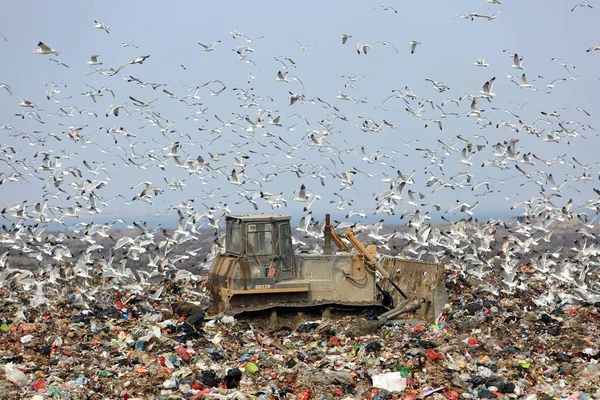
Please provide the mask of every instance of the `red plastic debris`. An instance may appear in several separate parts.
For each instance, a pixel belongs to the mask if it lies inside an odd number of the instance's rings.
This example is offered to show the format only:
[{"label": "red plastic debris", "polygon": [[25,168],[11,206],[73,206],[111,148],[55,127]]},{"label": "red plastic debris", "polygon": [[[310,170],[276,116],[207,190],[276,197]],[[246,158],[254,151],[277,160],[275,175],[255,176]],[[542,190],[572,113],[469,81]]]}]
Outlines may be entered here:
[{"label": "red plastic debris", "polygon": [[166,367],[166,361],[164,356],[159,356],[158,359],[159,362],[162,367]]},{"label": "red plastic debris", "polygon": [[38,380],[34,382],[32,386],[34,389],[38,390],[42,389],[46,387],[46,383],[45,383],[44,379],[38,379]]},{"label": "red plastic debris", "polygon": [[306,388],[297,396],[296,400],[309,400],[311,396],[312,392],[311,389],[307,388]]},{"label": "red plastic debris", "polygon": [[447,399],[450,400],[459,400],[460,398],[460,394],[457,390],[451,389],[447,389],[449,390],[445,390],[442,392]]},{"label": "red plastic debris", "polygon": [[175,349],[176,352],[179,357],[185,362],[186,362],[190,361],[191,357],[190,353],[182,346],[177,346]]},{"label": "red plastic debris", "polygon": [[443,360],[444,356],[439,353],[438,353],[435,351],[430,349],[426,351],[426,354],[429,359],[433,361],[438,360]]}]

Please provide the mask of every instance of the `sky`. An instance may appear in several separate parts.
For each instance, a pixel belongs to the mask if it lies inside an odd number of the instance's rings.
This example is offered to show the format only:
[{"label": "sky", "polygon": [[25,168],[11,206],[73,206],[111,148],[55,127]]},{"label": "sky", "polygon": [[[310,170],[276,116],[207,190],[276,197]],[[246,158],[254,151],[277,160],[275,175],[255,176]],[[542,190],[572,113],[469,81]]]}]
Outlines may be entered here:
[{"label": "sky", "polygon": [[[600,40],[597,25],[599,7],[571,10],[575,1],[504,1],[499,5],[480,0],[452,1],[385,2],[398,11],[384,10],[375,2],[245,2],[74,1],[50,2],[7,1],[0,19],[0,50],[5,61],[0,69],[0,83],[10,85],[13,95],[0,88],[0,124],[15,128],[0,130],[2,146],[10,145],[18,152],[9,159],[0,153],[0,172],[10,175],[15,167],[27,180],[0,184],[0,206],[27,201],[30,206],[57,190],[48,182],[49,174],[39,170],[42,156],[33,157],[37,151],[53,150],[53,155],[73,154],[61,160],[61,168],[80,167],[85,179],[107,181],[96,193],[108,202],[103,215],[128,217],[173,212],[172,205],[195,197],[195,210],[225,202],[234,213],[251,212],[252,206],[238,193],[241,188],[217,173],[206,173],[204,180],[177,168],[172,158],[165,157],[174,142],[179,140],[181,159],[202,157],[213,166],[230,172],[239,153],[249,156],[244,170],[248,178],[257,180],[273,172],[270,182],[243,184],[248,193],[282,193],[289,206],[274,210],[258,198],[259,212],[282,212],[301,217],[304,202],[294,201],[301,183],[321,197],[310,208],[316,216],[329,211],[341,216],[351,210],[366,212],[372,218],[385,217],[387,222],[400,223],[400,215],[408,209],[406,190],[425,193],[421,201],[434,217],[444,214],[459,202],[478,203],[475,216],[508,218],[519,213],[510,207],[517,201],[540,195],[540,183],[547,184],[542,172],[528,179],[515,168],[552,173],[557,185],[566,179],[558,205],[572,197],[580,209],[593,194],[598,168],[591,168],[593,182],[574,182],[585,170],[562,163],[548,166],[536,160],[535,165],[509,162],[504,170],[481,164],[494,158],[494,144],[518,137],[519,157],[530,152],[545,160],[565,154],[564,160],[590,164],[597,160],[598,131],[598,106],[600,51],[585,52]],[[477,105],[493,126],[479,130],[476,118],[467,117],[471,100],[443,105],[442,131],[426,120],[440,118],[441,111],[425,102],[421,119],[410,115],[402,98],[384,101],[394,90],[409,87],[418,99],[409,103],[414,110],[419,100],[433,100],[434,104],[469,93],[477,94],[491,77],[496,77],[491,103],[481,98]],[[533,124],[543,112],[559,111],[561,121],[580,121],[585,127],[580,136],[554,143],[541,140],[558,124],[535,123],[541,137],[495,126],[500,120]],[[409,176],[415,170],[414,183],[406,187],[393,215],[374,215],[377,194],[390,188],[383,174],[395,177],[398,170]],[[152,103],[150,108],[168,121],[176,132],[164,134],[141,113],[104,116],[109,105],[121,105],[131,113],[136,109],[129,97]],[[216,78],[227,87],[217,97],[201,87],[198,99],[208,121],[188,119],[197,112],[180,101],[193,88]],[[270,125],[267,118],[254,133],[247,133],[244,119],[223,128],[214,115],[228,122],[234,112],[255,121],[260,107],[280,116],[283,126]],[[489,181],[490,191],[463,184],[434,191],[426,182],[433,175],[449,182],[459,172],[471,173],[473,182]],[[96,68],[85,64],[96,53],[105,68],[116,68],[136,56],[151,55],[142,65],[130,65],[114,76],[92,74]],[[132,157],[132,143],[135,154],[150,154],[165,160],[164,170],[151,161],[145,169],[125,165],[123,158]],[[149,204],[131,199],[143,189],[134,185],[147,180],[165,190]],[[511,73],[519,83],[522,71],[512,68],[511,52],[523,57],[524,72],[537,90],[521,89],[506,76]],[[472,165],[460,164],[460,152],[465,146],[456,135],[487,146],[472,155]],[[322,120],[332,121],[331,133],[319,148],[307,138],[313,129],[323,134]],[[27,110],[19,106],[20,98],[33,102],[43,123],[14,115]],[[379,132],[364,132],[359,128],[367,117],[380,124],[384,119],[398,128],[383,127]],[[48,206],[64,207],[87,202],[61,194],[49,199]],[[124,127],[136,137],[118,137],[118,148],[102,127]],[[258,106],[246,108],[234,88],[251,88]],[[67,138],[69,126],[84,127],[80,135],[94,143],[83,146]],[[290,91],[312,99],[318,97],[340,110],[307,101],[290,105]],[[444,158],[442,169],[428,167],[430,161],[419,148],[434,150]],[[106,163],[110,179],[87,172],[83,163]],[[73,106],[97,113],[97,117],[84,114],[67,117],[57,115],[59,109]],[[32,54],[39,40],[60,52],[59,56]],[[116,96],[106,92],[94,102],[82,94],[91,90],[109,86]],[[254,50],[245,54],[257,65],[241,62],[234,49],[245,44]],[[374,162],[363,161],[360,146],[369,154],[379,151],[391,156]],[[351,187],[340,184],[339,173],[356,168]],[[48,101],[44,91],[49,82],[66,85]],[[169,190],[163,178],[185,180],[185,190]],[[290,160],[274,146],[288,147],[280,140],[299,147]],[[131,75],[145,82],[166,84],[155,89],[123,80]],[[497,17],[493,20],[456,18],[470,12]],[[273,57],[290,56],[296,64],[286,69]],[[336,211],[336,193],[354,203]],[[302,81],[276,82],[280,70]],[[443,82],[450,89],[440,94],[427,79]],[[373,44],[367,55],[355,52],[357,43]],[[550,90],[539,76],[549,79],[566,78]],[[458,148],[445,156],[438,140]],[[94,27],[94,19],[110,26],[110,34]],[[211,52],[203,51],[198,42],[208,44],[220,39]],[[64,189],[74,193],[68,183],[78,180],[66,172]],[[351,89],[343,75],[360,75]],[[476,58],[485,58],[490,67],[473,67]],[[306,175],[299,178],[290,166],[299,164]],[[576,65],[567,71],[553,56]],[[232,37],[230,31],[239,31],[253,40]],[[46,137],[45,143],[30,143],[31,136]],[[410,54],[410,41],[421,41],[414,54]],[[341,91],[359,102],[337,99]],[[345,33],[353,35],[344,46],[339,36]],[[326,175],[324,187],[312,172]],[[218,161],[210,160],[210,154],[225,153]],[[398,53],[390,45],[373,45],[381,40],[394,44]],[[178,95],[178,99],[168,98],[162,89]],[[222,87],[215,82],[206,85],[216,91]],[[69,68],[52,63],[51,58],[64,62]],[[208,133],[212,128],[222,128],[220,134]],[[571,106],[583,107],[591,116],[576,109]],[[337,150],[344,163],[332,156]]]}]

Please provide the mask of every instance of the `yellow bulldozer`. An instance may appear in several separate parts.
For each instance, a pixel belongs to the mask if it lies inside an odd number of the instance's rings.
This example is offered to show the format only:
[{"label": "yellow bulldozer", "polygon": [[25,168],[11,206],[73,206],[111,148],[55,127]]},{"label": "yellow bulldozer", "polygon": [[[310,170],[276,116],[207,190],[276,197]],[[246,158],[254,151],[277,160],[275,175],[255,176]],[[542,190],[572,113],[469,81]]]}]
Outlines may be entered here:
[{"label": "yellow bulldozer", "polygon": [[325,217],[323,252],[313,252],[302,248],[295,252],[292,243],[292,233],[289,215],[251,214],[226,216],[226,229],[225,252],[215,258],[209,272],[208,285],[213,301],[208,311],[210,317],[222,314],[237,315],[267,311],[304,311],[308,309],[330,310],[335,309],[355,310],[380,309],[379,317],[384,319],[412,317],[432,322],[448,301],[445,286],[444,266],[440,264],[392,258],[385,259],[390,268],[385,268],[378,262],[376,245],[364,245],[349,227],[341,236],[331,227],[329,213]]}]

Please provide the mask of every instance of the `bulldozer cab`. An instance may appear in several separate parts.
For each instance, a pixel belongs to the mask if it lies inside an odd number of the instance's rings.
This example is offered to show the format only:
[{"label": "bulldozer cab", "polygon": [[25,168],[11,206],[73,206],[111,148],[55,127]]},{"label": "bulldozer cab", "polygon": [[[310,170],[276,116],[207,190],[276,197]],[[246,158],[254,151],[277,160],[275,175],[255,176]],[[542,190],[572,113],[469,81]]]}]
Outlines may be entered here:
[{"label": "bulldozer cab", "polygon": [[277,282],[295,278],[295,265],[293,253],[290,221],[291,217],[286,215],[256,215],[230,216],[226,217],[226,255],[235,257],[248,266],[252,282],[259,286],[267,287]]}]

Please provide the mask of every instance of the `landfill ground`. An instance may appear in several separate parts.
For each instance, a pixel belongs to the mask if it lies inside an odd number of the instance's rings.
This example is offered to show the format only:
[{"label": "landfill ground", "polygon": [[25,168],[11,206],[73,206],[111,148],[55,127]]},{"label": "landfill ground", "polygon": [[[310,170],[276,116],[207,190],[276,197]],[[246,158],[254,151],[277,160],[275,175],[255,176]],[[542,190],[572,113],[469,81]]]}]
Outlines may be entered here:
[{"label": "landfill ground", "polygon": [[205,322],[201,331],[192,333],[172,318],[171,305],[175,298],[197,301],[204,293],[205,279],[159,282],[145,288],[136,283],[118,285],[105,280],[90,281],[88,290],[78,290],[81,278],[66,279],[59,276],[53,288],[36,294],[36,286],[14,285],[0,289],[2,301],[0,335],[0,399],[246,399],[380,399],[403,398],[469,399],[474,398],[579,399],[600,398],[599,342],[598,331],[600,316],[597,306],[570,303],[554,309],[536,306],[531,300],[532,293],[517,292],[511,295],[480,290],[472,281],[448,274],[450,306],[435,322],[400,320],[382,324],[367,313],[331,317],[325,320],[308,313],[279,319],[279,326],[272,326],[265,317],[249,321],[226,316]]}]

